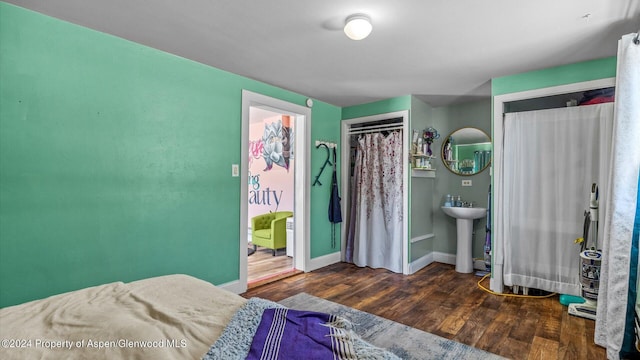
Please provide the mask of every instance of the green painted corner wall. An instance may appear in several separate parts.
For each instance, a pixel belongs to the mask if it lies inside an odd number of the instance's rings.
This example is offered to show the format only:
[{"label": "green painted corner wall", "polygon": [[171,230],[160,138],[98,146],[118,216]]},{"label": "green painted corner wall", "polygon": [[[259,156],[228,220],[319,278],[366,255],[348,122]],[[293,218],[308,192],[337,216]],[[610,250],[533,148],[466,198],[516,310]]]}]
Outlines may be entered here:
[{"label": "green painted corner wall", "polygon": [[[423,238],[434,233],[433,213],[432,204],[434,196],[435,184],[436,178],[410,177],[409,186],[409,206],[410,212],[409,233],[410,239]],[[433,125],[433,108],[429,105],[412,95],[411,101],[410,120],[410,131],[414,130],[421,131]],[[411,242],[409,249],[410,253],[409,260],[412,262],[430,254],[433,250],[433,237],[417,241]],[[431,163],[437,167],[437,160]],[[436,170],[436,176],[440,173]]]},{"label": "green painted corner wall", "polygon": [[[311,232],[311,241],[310,246],[311,258],[341,251],[341,223],[335,225],[335,247],[332,247],[332,225],[328,220],[328,209],[331,190],[332,170],[328,165],[319,178],[323,186],[312,186],[310,197],[311,216],[310,220]],[[312,131],[310,182],[314,181],[326,159],[326,152],[321,149],[315,149],[315,140],[328,141],[340,144],[340,128],[341,108],[325,104],[319,104],[315,100],[312,111],[313,124]],[[340,147],[336,148],[338,163],[336,168],[338,180],[340,178]],[[317,114],[324,114],[322,118],[318,118]]]},{"label": "green painted corner wall", "polygon": [[364,104],[346,107],[342,108],[342,119],[344,120],[375,115],[383,114],[397,111],[410,110],[411,106],[412,97],[408,95],[402,96]]},{"label": "green painted corner wall", "polygon": [[616,63],[617,59],[615,56],[606,58],[598,59],[544,69],[501,77],[492,79],[492,96],[500,95],[555,86],[563,85],[612,77],[616,77]]},{"label": "green painted corner wall", "polygon": [[[472,127],[480,129],[489,134],[491,129],[491,104],[488,99],[472,102],[435,108],[433,110],[433,125],[441,134],[441,138],[434,143],[434,154],[437,158],[437,170],[434,195],[432,204],[434,217],[434,251],[441,253],[455,255],[457,248],[457,232],[455,219],[444,214],[440,208],[444,203],[447,194],[460,195],[463,201],[472,201],[479,207],[487,207],[490,178],[489,168],[475,175],[469,176],[462,176],[454,173],[445,168],[441,155],[443,142],[451,133],[458,129],[466,127]],[[483,247],[486,234],[485,228],[486,224],[486,218],[475,220],[473,226],[472,253],[474,258],[483,258]],[[472,186],[462,186],[462,180],[472,180]]]},{"label": "green painted corner wall", "polygon": [[[230,165],[240,163],[241,137],[241,90],[245,89],[302,105],[307,97],[56,19],[0,2],[0,197],[0,306],[6,306],[62,292],[113,281],[126,281],[172,273],[186,273],[219,285],[239,279],[239,248],[240,177],[231,177]],[[320,188],[311,190],[311,258],[334,252],[325,241],[331,229],[325,215],[328,202]],[[340,108],[317,101],[312,111],[311,139],[339,138]],[[322,162],[312,155],[311,169]]]}]

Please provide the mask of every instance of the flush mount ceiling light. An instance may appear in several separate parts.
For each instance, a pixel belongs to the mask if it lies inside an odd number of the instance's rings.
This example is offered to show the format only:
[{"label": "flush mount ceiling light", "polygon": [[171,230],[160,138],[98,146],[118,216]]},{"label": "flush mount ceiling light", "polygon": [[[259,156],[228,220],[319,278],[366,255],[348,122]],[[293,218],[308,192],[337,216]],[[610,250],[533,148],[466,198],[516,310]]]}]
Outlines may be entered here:
[{"label": "flush mount ceiling light", "polygon": [[345,34],[352,40],[361,40],[365,38],[370,34],[372,30],[372,26],[370,18],[366,15],[362,14],[354,14],[346,18],[344,30]]}]

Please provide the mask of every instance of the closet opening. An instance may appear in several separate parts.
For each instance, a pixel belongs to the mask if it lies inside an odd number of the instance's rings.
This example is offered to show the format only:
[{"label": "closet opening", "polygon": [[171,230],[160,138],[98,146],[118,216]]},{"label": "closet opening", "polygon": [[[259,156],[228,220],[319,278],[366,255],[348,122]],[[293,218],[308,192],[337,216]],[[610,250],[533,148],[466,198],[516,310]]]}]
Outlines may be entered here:
[{"label": "closet opening", "polygon": [[566,107],[575,106],[580,106],[596,104],[607,102],[613,102],[615,97],[615,87],[606,87],[602,88],[571,92],[554,95],[518,100],[504,103],[503,113],[507,113],[527,111],[541,110]]},{"label": "closet opening", "polygon": [[341,238],[341,260],[363,267],[384,268],[399,273],[408,274],[408,181],[409,171],[407,158],[409,141],[408,120],[408,111],[396,112],[346,120],[342,122],[341,176],[343,224]]},{"label": "closet opening", "polygon": [[[505,134],[506,114],[521,113],[533,110],[549,110],[582,105],[599,104],[613,101],[615,84],[615,77],[596,80],[525,91],[495,96],[493,100],[493,126],[494,152],[492,182],[492,187],[495,191],[492,200],[493,218],[492,263],[491,290],[502,294],[505,284],[505,259],[508,245],[505,234],[509,228],[506,218],[499,213],[498,205],[503,208],[504,194],[509,194],[509,189],[505,190],[505,176],[514,173],[505,171],[505,162],[507,158],[505,154]],[[563,138],[553,142],[559,144],[564,144]],[[533,286],[538,289],[542,286]],[[554,158],[547,155],[549,159]],[[535,161],[540,161],[539,157]]]}]

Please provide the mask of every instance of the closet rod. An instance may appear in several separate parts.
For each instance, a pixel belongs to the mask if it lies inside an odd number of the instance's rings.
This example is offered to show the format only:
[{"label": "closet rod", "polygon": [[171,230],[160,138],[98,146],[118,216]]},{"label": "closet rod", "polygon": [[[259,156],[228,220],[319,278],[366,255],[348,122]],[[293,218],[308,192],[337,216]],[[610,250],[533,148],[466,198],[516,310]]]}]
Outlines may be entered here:
[{"label": "closet rod", "polygon": [[384,124],[373,124],[369,125],[363,124],[360,126],[354,126],[350,127],[350,131],[355,131],[369,129],[381,129],[385,128],[398,126],[403,124],[403,122],[401,119],[396,121]]},{"label": "closet rod", "polygon": [[354,135],[358,134],[371,133],[385,131],[390,131],[394,130],[403,129],[403,125],[395,125],[393,126],[388,126],[381,128],[380,127],[360,129],[355,130],[351,130],[349,131],[349,135]]}]

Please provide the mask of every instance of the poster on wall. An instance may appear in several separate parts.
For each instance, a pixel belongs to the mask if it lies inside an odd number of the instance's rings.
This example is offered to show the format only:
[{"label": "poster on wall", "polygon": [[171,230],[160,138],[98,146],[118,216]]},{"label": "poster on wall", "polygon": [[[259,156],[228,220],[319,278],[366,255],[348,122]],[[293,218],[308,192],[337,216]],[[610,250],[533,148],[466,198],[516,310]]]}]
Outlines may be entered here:
[{"label": "poster on wall", "polygon": [[289,169],[291,149],[290,138],[290,116],[284,116],[276,122],[268,123],[264,123],[264,130],[262,138],[263,150],[262,156],[266,163],[265,171],[271,170],[274,164],[283,167],[288,171]]},{"label": "poster on wall", "polygon": [[248,195],[249,226],[252,217],[266,213],[280,211],[293,211],[294,189],[294,158],[293,148],[294,140],[291,116],[285,115],[277,115],[251,121],[249,139],[249,165],[248,184],[249,188]]}]

